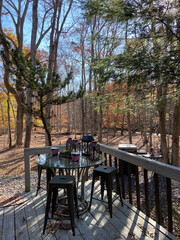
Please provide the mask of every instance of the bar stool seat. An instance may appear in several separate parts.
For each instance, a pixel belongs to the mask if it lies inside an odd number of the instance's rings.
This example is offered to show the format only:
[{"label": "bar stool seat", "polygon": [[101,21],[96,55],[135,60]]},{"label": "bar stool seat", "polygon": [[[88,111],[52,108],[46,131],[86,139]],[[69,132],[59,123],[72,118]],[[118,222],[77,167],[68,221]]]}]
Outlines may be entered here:
[{"label": "bar stool seat", "polygon": [[[74,176],[64,175],[62,176],[58,175],[49,181],[48,187],[47,198],[45,213],[45,218],[44,223],[43,234],[45,233],[46,225],[47,225],[48,213],[49,213],[51,200],[52,200],[52,219],[55,209],[56,205],[56,201],[58,194],[58,190],[59,188],[66,189],[67,191],[67,195],[69,211],[70,216],[71,226],[73,232],[73,236],[75,236],[75,230],[74,211],[74,200],[75,202],[75,207],[77,212],[77,216],[79,219],[78,204],[77,194],[76,185],[76,181]],[[53,192],[53,197],[52,195]]]},{"label": "bar stool seat", "polygon": [[106,182],[107,193],[109,210],[111,219],[112,217],[112,198],[113,180],[113,176],[115,176],[116,180],[117,188],[117,192],[120,198],[121,204],[123,207],[123,204],[120,187],[119,180],[118,172],[117,168],[108,166],[103,166],[103,165],[94,169],[93,173],[93,177],[92,184],[90,202],[89,206],[89,210],[90,212],[93,197],[93,193],[95,180],[97,177],[101,177],[101,199],[103,202],[104,190],[104,185]]}]

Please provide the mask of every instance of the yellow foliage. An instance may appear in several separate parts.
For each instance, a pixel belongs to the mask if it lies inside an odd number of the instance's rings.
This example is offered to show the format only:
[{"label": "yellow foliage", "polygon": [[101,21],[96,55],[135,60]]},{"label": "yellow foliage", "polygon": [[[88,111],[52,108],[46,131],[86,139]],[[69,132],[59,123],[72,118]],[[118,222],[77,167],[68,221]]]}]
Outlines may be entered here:
[{"label": "yellow foliage", "polygon": [[[0,93],[0,130],[2,130],[4,128],[6,131],[8,128],[8,104],[7,102],[8,98],[6,93],[2,91]],[[11,128],[14,129],[15,129],[15,124],[16,108],[16,101],[14,97],[10,94],[10,112]],[[13,106],[13,110],[12,108]],[[14,110],[14,114],[13,112]]]}]

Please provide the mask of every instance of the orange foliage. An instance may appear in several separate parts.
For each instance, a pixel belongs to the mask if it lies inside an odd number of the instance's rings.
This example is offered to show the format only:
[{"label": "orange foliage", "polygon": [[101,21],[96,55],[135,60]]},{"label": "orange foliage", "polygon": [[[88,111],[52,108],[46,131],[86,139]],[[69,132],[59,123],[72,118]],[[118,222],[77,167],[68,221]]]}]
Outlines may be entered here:
[{"label": "orange foliage", "polygon": [[[43,64],[48,62],[48,53],[43,49],[41,50],[37,49],[36,53],[36,57],[39,59],[42,64],[43,62]],[[17,38],[13,32],[13,28],[12,30],[11,28],[7,29],[5,27],[4,31],[7,35],[10,39],[11,38],[18,48],[18,43]],[[25,46],[23,43],[23,52],[25,56],[30,52],[30,46]]]},{"label": "orange foliage", "polygon": [[124,118],[123,115],[124,114],[122,109],[125,108],[125,102],[123,102],[122,98],[125,93],[127,93],[127,84],[125,83],[122,84],[121,87],[119,85],[115,85],[112,83],[108,83],[106,87],[107,87],[107,89],[105,95],[109,94],[109,97],[107,102],[104,106],[103,111],[103,127],[111,128],[115,127],[117,128],[121,128],[123,124],[124,124],[126,128],[126,122],[122,123]]}]

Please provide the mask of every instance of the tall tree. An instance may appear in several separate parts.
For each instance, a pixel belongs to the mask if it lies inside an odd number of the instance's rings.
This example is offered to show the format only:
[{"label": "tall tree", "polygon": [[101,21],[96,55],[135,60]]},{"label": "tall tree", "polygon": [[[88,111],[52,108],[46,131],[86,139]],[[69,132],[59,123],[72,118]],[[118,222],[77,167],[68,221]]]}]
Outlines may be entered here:
[{"label": "tall tree", "polygon": [[[17,39],[17,44],[11,39],[9,38],[12,43],[15,47],[17,47],[19,52],[22,52],[23,46],[23,32],[25,19],[30,0],[27,0],[25,3],[24,9],[22,9],[22,2],[19,0],[18,4],[17,8],[15,4],[12,0],[8,1],[4,1],[5,4],[3,6],[3,1],[1,1],[0,6],[0,31],[1,35],[6,35],[3,30],[2,23],[2,6],[5,10],[6,14],[10,15],[13,23],[14,23]],[[15,96],[17,103],[17,111],[16,132],[16,144],[18,145],[22,145],[23,129],[23,107],[22,102],[24,102],[24,94],[23,92],[19,92],[18,89],[13,88],[10,83],[9,80],[9,71],[7,67],[5,69],[4,77],[4,81],[5,85],[9,92],[13,94]],[[7,61],[9,61],[9,57],[7,52],[5,52]],[[15,12],[15,14],[12,13]]]},{"label": "tall tree", "polygon": [[[129,72],[128,80],[129,84],[143,88],[144,85],[148,85],[154,88],[157,95],[156,105],[159,115],[159,120],[161,135],[161,148],[164,159],[165,162],[170,163],[170,158],[167,150],[166,133],[166,112],[167,96],[170,97],[170,93],[169,89],[170,85],[174,88],[174,93],[179,91],[179,43],[180,39],[179,30],[179,24],[180,14],[178,10],[180,9],[179,1],[161,1],[156,0],[152,1],[112,1],[106,0],[101,2],[97,0],[93,1],[90,0],[86,2],[87,15],[91,17],[95,14],[99,14],[109,21],[111,22],[120,21],[125,22],[129,21],[131,24],[129,27],[129,38],[136,38],[139,42],[136,46],[129,44],[129,48],[124,48],[123,52],[117,55],[116,61],[114,62],[114,66],[119,72],[119,78],[122,80],[125,76],[125,70]],[[179,148],[179,141],[176,141],[179,137],[179,118],[179,114],[174,114],[174,119],[176,123],[174,126],[177,129],[173,131],[173,143],[172,143],[177,154],[173,154],[173,160],[171,162],[178,162],[177,156],[180,154],[177,152]],[[179,109],[179,94],[174,94],[172,98],[176,99],[174,106],[174,113]]]},{"label": "tall tree", "polygon": [[[19,53],[24,52],[27,59],[30,57],[34,58],[35,51],[39,46],[42,40],[48,32],[50,30],[51,24],[46,23],[47,16],[51,9],[46,7],[40,28],[40,34],[38,35],[38,39],[36,42],[37,22],[37,9],[38,1],[33,0],[33,16],[34,18],[32,28],[31,44],[32,50],[32,55],[31,50],[25,52],[23,42],[24,44],[24,25],[27,18],[26,18],[29,7],[32,1],[28,0],[23,1],[19,0],[17,2],[4,0],[0,2],[0,32],[2,36],[6,37],[15,49],[19,48],[18,49]],[[9,92],[13,94],[15,97],[18,105],[17,110],[16,133],[16,145],[22,145],[23,127],[23,118],[24,114],[23,109],[23,105],[24,101],[28,100],[29,109],[27,112],[27,117],[26,130],[27,132],[25,140],[25,146],[28,147],[30,143],[31,129],[31,114],[30,105],[31,107],[30,93],[31,92],[27,91],[28,97],[25,96],[26,92],[20,91],[16,88],[16,84],[12,86],[9,78],[10,70],[8,66],[8,61],[10,61],[10,56],[8,56],[8,52],[4,52],[6,55],[6,64],[4,76],[4,81],[5,85]],[[3,19],[4,13],[9,19],[9,21],[13,23],[15,27],[15,33],[17,41],[14,40],[14,38],[7,35],[3,28]],[[1,42],[5,51],[6,45],[3,45],[4,41]],[[14,79],[16,82],[20,80]],[[3,8],[4,12],[1,12]],[[41,6],[41,10],[43,9]]]},{"label": "tall tree", "polygon": [[[32,65],[35,66],[36,54],[36,41],[37,33],[38,19],[37,15],[38,9],[38,0],[33,0],[32,11],[32,24],[31,41],[31,57]],[[30,146],[31,137],[32,125],[32,90],[31,88],[27,88],[27,97],[26,95],[27,101],[27,105],[26,122],[26,127],[24,147],[27,148]],[[34,75],[33,78],[35,77]]]},{"label": "tall tree", "polygon": [[[73,0],[69,0],[68,6],[66,3],[68,2],[60,0],[57,0],[53,2],[52,1],[53,13],[51,20],[52,26],[51,25],[50,40],[49,51],[48,68],[49,70],[47,78],[47,83],[53,83],[53,77],[57,72],[57,60],[58,48],[59,40],[60,36],[64,29],[64,26],[68,17],[70,11],[72,6]],[[49,129],[51,128],[50,123],[50,116],[51,106],[50,104],[47,106],[46,117],[49,121],[47,122],[47,126]],[[50,138],[46,135],[45,145],[51,145],[51,141],[50,143],[49,141]],[[51,94],[46,97],[51,98]],[[63,6],[65,9],[65,11],[63,11]]]}]

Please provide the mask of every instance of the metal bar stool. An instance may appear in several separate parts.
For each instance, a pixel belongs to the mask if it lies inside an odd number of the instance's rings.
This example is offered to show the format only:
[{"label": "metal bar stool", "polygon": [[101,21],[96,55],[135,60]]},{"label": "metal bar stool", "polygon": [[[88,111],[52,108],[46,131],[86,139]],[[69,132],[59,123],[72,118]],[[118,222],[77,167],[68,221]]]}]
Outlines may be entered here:
[{"label": "metal bar stool", "polygon": [[[74,211],[74,199],[75,201],[75,205],[77,213],[77,217],[79,218],[78,205],[78,201],[77,194],[75,177],[67,175],[63,176],[58,175],[49,181],[48,187],[47,198],[45,213],[45,217],[44,224],[43,233],[44,235],[47,223],[48,215],[50,209],[51,197],[52,199],[52,219],[55,209],[57,196],[58,194],[58,188],[66,189],[67,191],[67,195],[69,211],[70,216],[71,226],[73,232],[73,236],[75,236],[75,230]],[[53,192],[53,196],[52,198],[52,194]]]},{"label": "metal bar stool", "polygon": [[[123,207],[123,202],[122,200],[120,187],[119,180],[118,172],[117,168],[108,166],[103,166],[103,165],[94,169],[93,173],[93,177],[92,184],[90,201],[89,208],[89,212],[91,207],[92,202],[94,187],[95,179],[100,176],[101,178],[101,199],[103,202],[104,190],[104,183],[106,182],[107,193],[108,199],[108,203],[110,215],[111,219],[112,217],[112,198],[113,180],[113,176],[115,176],[116,180],[117,188],[117,192],[120,197],[121,204]],[[98,200],[100,199],[95,199]]]},{"label": "metal bar stool", "polygon": [[41,174],[43,169],[46,169],[42,167],[43,166],[38,165],[38,183],[37,184],[36,197],[41,187],[40,185],[41,183]]},{"label": "metal bar stool", "polygon": [[[41,178],[42,170],[46,170],[47,171],[47,168],[46,168],[42,166],[38,165],[38,181],[37,185],[36,196],[37,196],[39,191],[41,187]],[[47,178],[47,172],[46,174],[46,179],[47,185],[48,187],[48,182],[51,178],[55,176],[56,170],[57,169],[50,169],[51,171],[50,179]]]}]

